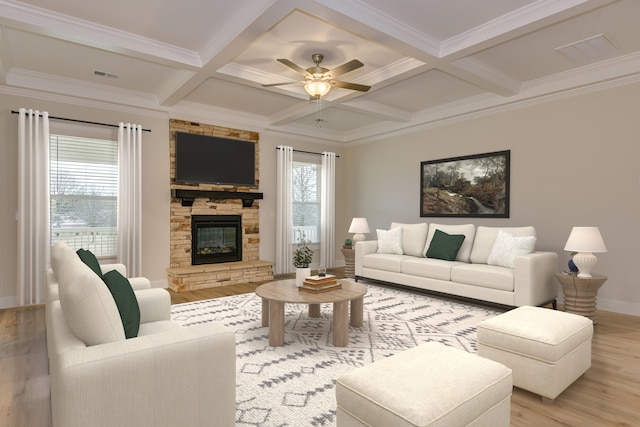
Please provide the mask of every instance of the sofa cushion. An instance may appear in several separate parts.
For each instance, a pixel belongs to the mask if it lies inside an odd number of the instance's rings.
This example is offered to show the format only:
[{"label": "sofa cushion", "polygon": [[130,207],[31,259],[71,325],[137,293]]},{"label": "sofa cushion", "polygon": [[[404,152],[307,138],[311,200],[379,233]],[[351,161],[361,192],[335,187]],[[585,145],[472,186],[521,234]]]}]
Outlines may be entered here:
[{"label": "sofa cushion", "polygon": [[461,264],[453,267],[451,271],[451,280],[455,282],[465,284],[507,291],[514,291],[514,270],[506,267],[494,266],[483,264]]},{"label": "sofa cushion", "polygon": [[[70,249],[74,257],[68,257],[57,265],[54,271],[59,284],[60,303],[66,322],[75,336],[90,346],[125,339],[125,333],[115,301],[104,282]],[[56,250],[55,245],[51,253],[67,252],[63,247],[61,251]]]},{"label": "sofa cushion", "polygon": [[136,296],[128,280],[120,273],[116,269],[106,273],[103,277],[105,283],[112,295],[118,309],[123,326],[126,338],[135,338],[138,334],[140,323],[140,311]]},{"label": "sofa cushion", "polygon": [[426,253],[426,258],[433,258],[451,261],[455,260],[458,252],[465,239],[465,236],[461,234],[451,235],[440,230],[436,230],[430,243],[430,245]]},{"label": "sofa cushion", "polygon": [[465,265],[465,263],[448,261],[432,258],[424,258],[408,257],[402,261],[401,272],[409,275],[429,278],[450,281],[452,268],[457,265]]},{"label": "sofa cushion", "polygon": [[487,264],[488,258],[495,242],[499,231],[502,230],[513,236],[531,236],[536,237],[536,232],[534,226],[520,227],[493,227],[479,226],[477,229],[470,257],[471,263]]},{"label": "sofa cushion", "polygon": [[376,254],[368,254],[364,256],[362,260],[362,264],[364,268],[368,268],[387,271],[392,272],[400,273],[401,269],[402,261],[407,258],[411,258],[409,256],[390,254]]},{"label": "sofa cushion", "polygon": [[80,248],[76,252],[80,259],[88,266],[101,278],[103,274],[100,265],[95,255],[91,251]]},{"label": "sofa cushion", "polygon": [[517,256],[531,253],[534,251],[536,242],[536,237],[528,236],[515,237],[504,231],[500,230],[487,261],[488,265],[496,265],[511,268],[514,266],[514,261]]},{"label": "sofa cushion", "polygon": [[384,254],[396,254],[403,255],[402,242],[402,228],[394,228],[389,230],[385,230],[377,229],[378,244],[377,253]]},{"label": "sofa cushion", "polygon": [[392,222],[390,228],[395,228],[402,227],[402,246],[403,254],[419,257],[425,257],[425,251],[424,251],[428,230],[428,223],[423,223],[407,224]]},{"label": "sofa cushion", "polygon": [[464,241],[458,252],[456,259],[458,261],[465,262],[469,262],[470,255],[474,240],[475,232],[475,225],[473,224],[454,225],[436,224],[429,224],[428,236],[424,250],[425,254],[430,245],[436,230],[440,230],[448,234],[461,234],[465,235]]}]

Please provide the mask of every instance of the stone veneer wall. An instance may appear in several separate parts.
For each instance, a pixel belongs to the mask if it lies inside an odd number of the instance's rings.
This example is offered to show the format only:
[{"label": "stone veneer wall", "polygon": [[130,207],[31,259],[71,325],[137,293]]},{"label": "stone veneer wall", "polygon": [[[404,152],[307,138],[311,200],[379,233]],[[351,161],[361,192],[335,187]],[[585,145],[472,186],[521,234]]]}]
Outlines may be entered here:
[{"label": "stone veneer wall", "polygon": [[[271,263],[259,260],[259,200],[255,200],[252,207],[243,207],[241,199],[222,199],[196,198],[192,206],[182,206],[181,199],[172,197],[170,208],[170,266],[168,270],[169,288],[179,292],[226,285],[267,280],[273,279],[272,267]],[[243,258],[241,262],[211,264],[191,266],[191,215],[240,215],[242,219],[243,245]],[[170,189],[222,191],[257,192],[257,188],[207,184],[176,184],[175,179],[175,135],[176,131],[252,141],[258,146],[258,133],[187,121],[170,119]],[[259,150],[256,146],[256,177],[259,177]]]}]

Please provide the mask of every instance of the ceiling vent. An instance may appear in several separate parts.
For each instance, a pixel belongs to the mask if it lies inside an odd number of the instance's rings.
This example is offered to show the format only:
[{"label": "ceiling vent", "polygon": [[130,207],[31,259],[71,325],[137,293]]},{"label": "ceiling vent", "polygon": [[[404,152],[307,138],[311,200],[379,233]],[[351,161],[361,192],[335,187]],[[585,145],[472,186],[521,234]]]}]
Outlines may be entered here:
[{"label": "ceiling vent", "polygon": [[580,41],[555,48],[555,50],[570,61],[576,63],[590,61],[603,57],[617,50],[617,49],[607,38],[603,33]]},{"label": "ceiling vent", "polygon": [[118,74],[112,73],[96,70],[94,70],[94,75],[102,77],[116,79],[120,76]]}]

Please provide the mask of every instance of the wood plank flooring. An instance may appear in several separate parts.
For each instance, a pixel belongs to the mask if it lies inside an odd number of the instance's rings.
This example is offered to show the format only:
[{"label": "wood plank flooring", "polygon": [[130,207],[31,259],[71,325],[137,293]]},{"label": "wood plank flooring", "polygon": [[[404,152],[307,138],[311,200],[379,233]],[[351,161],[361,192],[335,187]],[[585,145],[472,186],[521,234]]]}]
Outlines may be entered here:
[{"label": "wood plank flooring", "polygon": [[[596,427],[602,426],[633,427],[640,426],[640,317],[631,316],[599,311],[592,347],[592,367],[552,403],[544,403],[540,397],[514,387],[511,404],[511,425],[516,427],[565,426]],[[46,427],[51,425],[44,316],[44,306],[29,307],[0,310],[0,426]],[[184,293],[171,293],[173,304],[250,292],[260,283],[216,288]]]}]

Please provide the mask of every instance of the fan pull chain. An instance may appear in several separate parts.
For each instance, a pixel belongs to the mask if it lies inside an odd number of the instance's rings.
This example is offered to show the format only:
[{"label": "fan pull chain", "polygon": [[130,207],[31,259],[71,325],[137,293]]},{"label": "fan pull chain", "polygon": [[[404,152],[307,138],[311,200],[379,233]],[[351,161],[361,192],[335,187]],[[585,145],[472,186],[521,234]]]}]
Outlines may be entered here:
[{"label": "fan pull chain", "polygon": [[323,120],[321,116],[321,110],[322,112],[321,103],[321,97],[317,97],[316,104],[316,117],[315,121],[317,126],[322,128],[322,124]]}]

